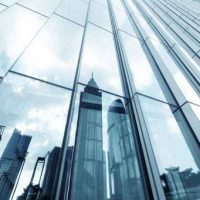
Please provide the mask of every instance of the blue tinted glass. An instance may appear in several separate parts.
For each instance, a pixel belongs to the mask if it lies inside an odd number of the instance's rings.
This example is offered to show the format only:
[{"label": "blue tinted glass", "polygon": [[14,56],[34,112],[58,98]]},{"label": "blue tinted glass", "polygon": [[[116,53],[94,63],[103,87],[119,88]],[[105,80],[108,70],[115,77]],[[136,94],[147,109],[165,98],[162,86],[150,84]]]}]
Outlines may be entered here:
[{"label": "blue tinted glass", "polygon": [[0,12],[7,8],[7,7],[0,4]]},{"label": "blue tinted glass", "polygon": [[89,21],[99,26],[112,32],[111,24],[110,19],[108,8],[103,6],[100,4],[96,3],[92,1],[91,3],[89,17]]},{"label": "blue tinted glass", "polygon": [[139,99],[146,124],[154,152],[157,163],[159,169],[161,181],[167,200],[181,199],[182,200],[197,200],[200,196],[199,192],[200,182],[199,174],[200,172],[200,160],[197,152],[192,150],[194,144],[192,144],[189,138],[191,133],[182,133],[181,130],[168,105],[145,97],[139,96]]},{"label": "blue tinted glass", "polygon": [[46,20],[46,18],[39,15],[35,13],[17,5],[15,5],[4,11],[5,12],[0,13],[0,36],[1,40],[0,47],[0,76],[4,75],[18,57],[29,43],[34,36],[38,31],[44,23]]},{"label": "blue tinted glass", "polygon": [[109,32],[95,26],[91,24],[88,24],[85,41],[81,64],[80,78],[80,82],[86,83],[93,73],[93,75],[97,81],[99,87],[108,91],[118,94],[122,94],[121,83],[119,75],[119,70],[118,65],[113,38],[113,34],[109,33]]},{"label": "blue tinted glass", "polygon": [[19,4],[31,9],[38,12],[48,16],[50,16],[54,10],[55,10],[61,1],[62,0],[50,0],[52,1],[46,0],[22,0],[18,2],[20,3]]},{"label": "blue tinted glass", "polygon": [[58,16],[54,15],[50,19],[43,29],[31,44],[15,65],[13,69],[15,71],[39,78],[47,81],[66,86],[67,87],[72,87],[75,73],[77,65],[78,59],[81,43],[83,31],[82,27]]},{"label": "blue tinted glass", "polygon": [[139,40],[136,38],[122,32],[120,32],[120,33],[124,47],[128,62],[131,74],[130,75],[132,78],[132,83],[135,85],[136,91],[141,93],[161,100],[166,101],[165,97],[160,86],[158,81],[144,52],[141,45]]},{"label": "blue tinted glass", "polygon": [[86,24],[85,23],[87,13],[88,5],[89,4],[84,1],[80,0],[72,0],[74,1],[68,0],[63,0],[56,11],[57,14],[61,15],[66,18],[76,22],[82,25]]},{"label": "blue tinted glass", "polygon": [[[19,182],[14,198],[22,194],[24,189],[28,186],[33,172],[34,166],[38,157],[43,157],[56,146],[60,148],[62,141],[71,92],[67,90],[65,90],[36,81],[16,75],[8,74],[0,86],[0,125],[6,126],[0,143],[0,175],[3,172],[7,173],[7,178],[15,184],[20,170],[23,164],[25,158],[25,162]],[[14,185],[12,185],[6,192],[0,193],[0,199],[8,199],[9,196],[14,188]],[[38,184],[38,177],[37,173],[33,184]],[[1,183],[1,190],[2,188],[2,181]],[[8,173],[12,171],[12,174]]]},{"label": "blue tinted glass", "polygon": [[[114,199],[131,200],[133,199],[146,200],[149,198],[145,195],[145,190],[142,180],[137,156],[132,132],[128,115],[126,111],[124,99],[100,91],[94,84],[99,85],[95,78],[91,78],[86,86],[79,87],[75,110],[75,115],[72,124],[72,129],[70,133],[70,140],[68,148],[74,148],[75,152],[73,167],[71,194],[70,199],[73,200],[82,198],[83,199],[97,199],[95,200]],[[74,145],[74,139],[76,135],[76,142]]]}]

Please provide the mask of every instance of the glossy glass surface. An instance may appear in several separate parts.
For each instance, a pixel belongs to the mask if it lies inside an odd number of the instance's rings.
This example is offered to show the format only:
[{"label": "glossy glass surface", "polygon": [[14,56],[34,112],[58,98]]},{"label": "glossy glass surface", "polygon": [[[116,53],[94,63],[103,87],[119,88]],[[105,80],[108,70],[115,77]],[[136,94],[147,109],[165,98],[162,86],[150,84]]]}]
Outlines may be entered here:
[{"label": "glossy glass surface", "polygon": [[[98,3],[106,7],[108,6],[107,1],[108,0],[91,0]],[[87,1],[88,1],[89,0],[87,0]]]},{"label": "glossy glass surface", "polygon": [[119,30],[120,29],[134,36],[137,36],[134,30],[133,29],[132,25],[127,14],[126,13],[126,12],[120,0],[112,0],[111,3],[112,1],[112,6],[116,20]]},{"label": "glossy glass surface", "polygon": [[[70,134],[71,138],[69,146],[74,148],[75,151],[74,156],[71,193],[70,199],[99,199],[97,200],[111,199],[132,200],[132,199],[145,200],[149,199],[145,194],[136,152],[128,115],[126,111],[124,99],[101,92],[98,88],[98,83],[95,79],[91,78],[86,86],[81,86],[78,91],[77,101],[75,107],[75,115],[72,124],[72,129]],[[74,138],[76,135],[76,141],[74,145]]]},{"label": "glossy glass surface", "polygon": [[3,76],[7,71],[29,43],[34,36],[38,31],[44,23],[46,20],[46,18],[17,5],[15,5],[5,10],[4,12],[0,13],[0,36],[1,40],[0,47],[0,76]]},{"label": "glossy glass surface", "polygon": [[[182,71],[179,68],[167,51],[166,47],[164,47],[160,42],[151,39],[151,42],[154,46],[160,56],[162,60],[165,64],[167,68],[170,72],[174,79],[176,83],[179,87],[187,100],[200,105],[200,98],[198,95],[198,94],[193,88],[191,84],[186,78]],[[184,103],[186,102],[181,102]]]},{"label": "glossy glass surface", "polygon": [[7,6],[10,6],[18,1],[19,0],[0,0],[0,4],[1,3]]},{"label": "glossy glass surface", "polygon": [[76,70],[80,48],[82,39],[83,29],[82,27],[58,16],[54,15],[51,18],[39,34],[31,44],[15,65],[13,69],[15,71],[58,84],[68,87],[72,87]]},{"label": "glossy glass surface", "polygon": [[110,20],[109,11],[108,13],[108,8],[101,5],[102,4],[96,3],[93,1],[92,1],[90,6],[89,21],[103,28],[112,32],[111,24]]},{"label": "glossy glass surface", "polygon": [[43,14],[47,16],[50,16],[52,13],[57,7],[61,1],[62,0],[49,0],[51,1],[47,0],[22,0],[18,2],[20,3],[19,4],[31,9],[35,11]]},{"label": "glossy glass surface", "polygon": [[84,2],[86,1],[78,0],[72,0],[74,1],[68,0],[63,0],[56,11],[55,12],[60,15],[66,18],[78,23],[82,25],[85,25],[86,16],[88,7],[88,3]]},{"label": "glossy glass surface", "polygon": [[7,7],[0,4],[0,12],[7,8]]},{"label": "glossy glass surface", "polygon": [[128,62],[129,67],[131,72],[130,77],[132,77],[132,83],[135,85],[136,91],[141,93],[161,100],[166,101],[165,97],[155,76],[151,67],[150,63],[149,63],[140,43],[140,41],[136,38],[122,32],[120,32],[124,48]]},{"label": "glossy glass surface", "polygon": [[185,200],[196,200],[200,198],[199,188],[200,186],[200,170],[200,160],[197,152],[193,152],[193,155],[191,150],[192,146],[191,141],[187,140],[188,136],[183,134],[180,129],[175,119],[169,106],[166,104],[153,100],[140,96],[139,95],[139,99],[145,121],[146,125],[152,145],[159,170],[162,184],[167,200],[172,200],[176,199]]},{"label": "glossy glass surface", "polygon": [[142,28],[145,32],[146,35],[151,38],[158,39],[158,38],[154,32],[151,28],[149,23],[147,22],[138,9],[135,5],[132,0],[128,0],[127,3],[128,1],[128,5],[130,8],[130,10],[134,17],[134,19],[137,19],[139,23],[138,26]]},{"label": "glossy glass surface", "polygon": [[100,88],[117,94],[122,94],[121,83],[119,75],[119,70],[116,55],[114,43],[113,39],[113,35],[107,31],[106,31],[91,24],[88,24],[85,41],[81,64],[80,78],[79,81],[83,83],[87,83],[87,82],[93,74],[94,77],[96,81],[97,81]]},{"label": "glossy glass surface", "polygon": [[199,120],[199,124],[200,122],[200,106],[194,105],[195,104],[190,104],[191,107],[194,112]]},{"label": "glossy glass surface", "polygon": [[[15,198],[23,193],[23,189],[27,187],[30,181],[36,161],[38,157],[43,157],[56,146],[60,147],[61,145],[65,126],[71,91],[65,90],[36,81],[16,75],[8,74],[8,75],[0,86],[0,124],[6,127],[0,143],[0,148],[1,155],[7,144],[10,150],[14,148],[14,144],[9,147],[8,143],[15,129],[18,129],[22,135],[27,135],[31,137],[30,145],[25,150],[28,152],[25,158],[25,162],[14,197]],[[33,184],[38,184],[39,175],[36,174]],[[12,181],[12,177],[10,177],[8,172],[8,176]],[[16,183],[16,179],[11,182]],[[0,161],[2,165],[2,156]],[[0,168],[1,171],[4,164]],[[10,161],[11,163],[15,161]]]}]

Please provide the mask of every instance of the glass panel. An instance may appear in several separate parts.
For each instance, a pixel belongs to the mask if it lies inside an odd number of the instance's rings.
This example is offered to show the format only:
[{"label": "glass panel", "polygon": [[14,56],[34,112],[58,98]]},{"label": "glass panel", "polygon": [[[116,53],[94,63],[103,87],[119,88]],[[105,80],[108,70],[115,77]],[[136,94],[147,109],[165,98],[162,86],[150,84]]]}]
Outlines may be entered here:
[{"label": "glass panel", "polygon": [[110,91],[117,94],[122,94],[121,83],[119,75],[118,64],[117,62],[115,48],[113,40],[113,35],[110,33],[90,24],[88,24],[88,26],[86,36],[84,49],[82,57],[82,61],[80,75],[80,82],[87,83],[88,79],[92,76],[92,72],[97,81],[98,81],[100,88]]},{"label": "glass panel", "polygon": [[18,1],[19,0],[0,0],[0,4],[1,3],[5,5],[10,6]]},{"label": "glass panel", "polygon": [[116,20],[117,24],[118,24],[118,28],[132,35],[137,37],[137,36],[131,24],[124,8],[120,0],[112,0],[112,5]]},{"label": "glass panel", "polygon": [[7,8],[7,7],[0,4],[0,12]]},{"label": "glass panel", "polygon": [[137,92],[156,98],[161,100],[166,101],[165,97],[155,76],[149,63],[138,39],[126,34],[122,32],[120,32],[120,33],[124,47],[126,53],[129,66],[131,72],[130,76],[132,76],[132,80],[136,88]]},{"label": "glass panel", "polygon": [[[98,82],[92,78],[91,78],[86,86],[79,87],[75,110],[75,115],[72,123],[71,138],[68,146],[74,146],[74,139],[76,136],[75,152],[73,165],[71,194],[70,199],[73,200],[84,199],[101,200],[110,199],[131,200],[135,199],[142,200],[147,200],[148,198],[144,189],[139,166],[133,138],[129,120],[124,104],[124,99],[101,92],[98,88]],[[94,87],[94,81],[97,87]],[[90,138],[92,134],[94,138]]]},{"label": "glass panel", "polygon": [[44,23],[46,19],[46,18],[41,16],[22,7],[15,5],[6,10],[0,14],[0,36],[1,40],[0,47],[0,76],[3,76],[11,66],[24,49],[40,28]]},{"label": "glass panel", "polygon": [[194,105],[195,104],[190,104],[190,105],[192,109],[198,118],[200,123],[200,106]]},{"label": "glass panel", "polygon": [[[176,64],[169,54],[165,48],[160,42],[153,40],[150,39],[150,40],[159,54],[162,60],[166,65],[167,69],[169,70],[175,81],[183,93],[185,97],[187,100],[200,105],[200,98],[186,78],[185,76]],[[183,101],[182,103],[184,103]]]},{"label": "glass panel", "polygon": [[107,7],[104,7],[101,5],[92,1],[91,4],[89,17],[89,21],[95,24],[112,32],[111,24],[108,9]]},{"label": "glass panel", "polygon": [[63,0],[56,11],[57,14],[64,16],[64,17],[76,22],[82,25],[85,25],[86,16],[87,14],[88,4],[85,2],[81,0],[72,0],[74,1],[68,0]]},{"label": "glass panel", "polygon": [[18,3],[33,10],[48,16],[50,16],[55,9],[56,9],[59,4],[61,0],[55,0],[51,1],[47,0],[22,0]]},{"label": "glass panel", "polygon": [[151,28],[147,21],[145,19],[139,11],[135,5],[134,5],[132,0],[128,0],[128,4],[131,10],[134,17],[135,19],[136,17],[139,22],[139,26],[140,25],[148,36],[149,37],[156,39],[158,39],[158,38],[154,32]]},{"label": "glass panel", "polygon": [[171,111],[170,107],[166,104],[147,98],[139,96],[139,98],[142,110],[152,145],[157,163],[159,169],[161,181],[167,200],[173,200],[177,199],[182,200],[198,200],[200,197],[199,189],[200,185],[199,170],[200,165],[199,152],[192,151],[194,144],[192,145],[190,140],[187,140],[190,133],[184,133],[188,135],[185,135],[182,133]]},{"label": "glass panel", "polygon": [[78,59],[83,31],[82,27],[76,24],[62,18],[57,15],[52,16],[48,22],[36,38],[31,44],[15,65],[13,70],[22,73],[27,74],[51,82],[70,87],[72,87]]},{"label": "glass panel", "polygon": [[107,0],[93,0],[93,1],[103,5],[106,7],[107,7]]},{"label": "glass panel", "polygon": [[[23,189],[27,187],[30,182],[31,176],[33,172],[34,166],[38,157],[44,158],[48,151],[52,151],[55,146],[60,149],[65,126],[71,92],[33,80],[16,75],[8,74],[8,75],[0,86],[0,125],[6,126],[0,144],[0,150],[1,154],[0,161],[0,199],[4,200],[8,200],[14,187],[13,185],[10,187],[9,181],[14,185],[17,181],[18,174],[20,177],[18,185],[14,198],[15,199],[23,193]],[[33,184],[38,184],[37,179],[38,181],[38,173],[36,173]],[[58,161],[58,154],[53,170],[55,172],[56,168],[56,164]],[[52,185],[55,177],[52,177]],[[33,189],[38,187],[33,185]],[[20,174],[20,170],[22,170],[21,177]],[[48,158],[50,159],[51,152]],[[2,178],[6,175],[5,179]]]}]

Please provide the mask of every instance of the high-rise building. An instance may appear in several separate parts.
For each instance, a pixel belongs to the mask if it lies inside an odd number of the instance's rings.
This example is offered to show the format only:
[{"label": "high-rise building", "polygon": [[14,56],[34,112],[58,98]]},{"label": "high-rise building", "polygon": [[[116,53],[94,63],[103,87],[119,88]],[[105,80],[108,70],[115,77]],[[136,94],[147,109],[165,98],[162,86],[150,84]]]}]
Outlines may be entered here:
[{"label": "high-rise building", "polygon": [[104,178],[105,180],[104,161],[103,145],[102,141],[103,139],[102,130],[102,94],[99,90],[97,85],[93,77],[92,77],[85,88],[83,92],[81,92],[80,99],[77,128],[76,135],[77,136],[76,143],[74,159],[74,166],[72,182],[72,188],[71,199],[75,200],[88,199],[94,199],[105,200],[105,191]]},{"label": "high-rise building", "polygon": [[[23,189],[29,187],[32,196],[41,194],[43,185],[34,182],[29,186],[34,163],[39,158],[55,147],[60,147],[60,153],[56,160],[57,169],[52,168],[53,164],[49,164],[44,183],[48,189],[53,181],[51,200],[186,200],[200,200],[200,62],[200,0],[44,0],[0,0],[0,124],[6,128],[0,128],[0,151],[14,156],[14,149],[6,147],[15,127],[25,134],[32,136],[31,142],[24,166],[17,181],[11,179],[4,173],[1,179],[13,188],[12,200],[23,194]],[[6,172],[8,164],[1,164]],[[7,193],[0,191],[0,195],[7,197]],[[15,174],[14,163],[10,171]],[[51,173],[55,178],[49,178]]]},{"label": "high-rise building", "polygon": [[57,168],[58,162],[60,151],[60,147],[54,147],[52,151],[50,153],[48,157],[47,165],[45,170],[43,183],[42,184],[42,188],[40,196],[41,199],[52,199],[53,195],[53,187],[55,179],[56,172]]},{"label": "high-rise building", "polygon": [[1,157],[0,162],[0,199],[5,200],[9,200],[11,194],[15,184],[17,178],[23,163],[25,162],[25,159],[29,145],[31,141],[31,136],[21,135],[21,132],[16,129],[15,129]]},{"label": "high-rise building", "polygon": [[109,146],[108,151],[109,157],[109,170],[110,182],[111,200],[121,200],[125,199],[129,200],[136,199],[140,199],[141,193],[140,195],[141,189],[141,181],[138,172],[138,170],[134,164],[136,159],[136,153],[133,148],[131,142],[131,137],[128,125],[126,111],[122,102],[121,99],[117,99],[112,102],[109,108],[108,113],[108,128]]}]

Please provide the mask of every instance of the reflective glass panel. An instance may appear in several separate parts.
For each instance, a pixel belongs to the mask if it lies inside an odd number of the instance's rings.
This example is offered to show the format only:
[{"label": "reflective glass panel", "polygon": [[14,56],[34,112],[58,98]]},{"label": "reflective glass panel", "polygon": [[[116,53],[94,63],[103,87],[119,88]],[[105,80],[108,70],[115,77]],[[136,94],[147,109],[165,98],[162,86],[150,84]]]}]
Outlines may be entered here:
[{"label": "reflective glass panel", "polygon": [[[71,138],[69,143],[69,147],[73,147],[75,151],[73,165],[71,193],[70,200],[85,199],[102,200],[109,199],[131,200],[135,199],[142,200],[147,200],[148,198],[143,187],[143,183],[141,177],[141,169],[139,166],[131,128],[129,119],[126,111],[124,99],[101,92],[98,88],[98,82],[96,82],[95,78],[91,78],[88,83],[88,84],[79,88],[77,98],[74,119],[72,123]],[[76,143],[73,142],[76,135]]]},{"label": "reflective glass panel", "polygon": [[57,7],[61,0],[49,0],[51,1],[47,0],[22,0],[18,2],[20,3],[18,4],[20,4],[33,10],[48,16],[50,16],[52,13]]},{"label": "reflective glass panel", "polygon": [[138,9],[134,4],[132,0],[128,0],[128,4],[130,7],[130,9],[134,17],[135,20],[135,18],[137,19],[139,23],[139,27],[144,28],[142,29],[146,32],[144,33],[148,35],[146,36],[156,39],[158,39],[156,35],[152,29],[149,24],[145,19],[143,15],[140,13]]},{"label": "reflective glass panel", "polygon": [[[162,60],[166,65],[167,68],[170,72],[174,79],[176,83],[179,87],[187,100],[200,105],[200,98],[193,88],[190,83],[182,72],[169,54],[164,46],[160,42],[151,39],[151,41],[155,48],[159,54]],[[184,103],[183,101],[182,103]]]},{"label": "reflective glass panel", "polygon": [[134,36],[137,36],[131,24],[124,8],[120,0],[112,0],[111,3],[112,1],[112,6],[116,20],[119,30],[120,29]]},{"label": "reflective glass panel", "polygon": [[80,0],[63,0],[56,11],[57,14],[61,15],[66,18],[76,22],[82,25],[86,24],[85,23],[87,13],[88,5],[89,4],[84,1]]},{"label": "reflective glass panel", "polygon": [[92,1],[90,7],[89,21],[99,26],[112,32],[111,24],[110,20],[109,11],[108,13],[108,8],[103,6],[100,4],[96,3]]},{"label": "reflective glass panel", "polygon": [[199,189],[200,185],[200,163],[199,152],[192,151],[193,145],[189,139],[188,135],[189,133],[182,133],[178,124],[174,117],[170,108],[167,104],[162,103],[145,97],[139,96],[139,99],[148,132],[152,145],[157,163],[160,174],[161,181],[167,200],[172,200],[176,199],[183,200],[198,200],[200,197]]},{"label": "reflective glass panel", "polygon": [[5,10],[4,12],[0,13],[0,36],[1,40],[0,47],[0,76],[3,76],[11,66],[31,40],[46,20],[46,18],[39,15],[35,13],[17,5],[15,5]]},{"label": "reflective glass panel", "polygon": [[198,118],[199,120],[199,124],[200,122],[200,106],[194,105],[195,104],[190,104],[191,107],[194,112]]},{"label": "reflective glass panel", "polygon": [[123,44],[126,54],[129,66],[131,72],[130,76],[132,77],[132,80],[136,88],[136,91],[146,95],[148,95],[155,98],[166,101],[165,97],[155,76],[151,67],[150,63],[149,63],[143,50],[139,40],[138,39],[127,34],[122,32],[120,32]]},{"label": "reflective glass panel", "polygon": [[1,3],[7,6],[10,6],[18,1],[19,0],[0,0],[0,4]]},{"label": "reflective glass panel", "polygon": [[72,87],[78,59],[81,43],[83,31],[82,27],[58,16],[53,15],[48,22],[36,38],[14,66],[13,70],[22,73],[39,78],[44,80],[62,85],[69,87]]},{"label": "reflective glass panel", "polygon": [[117,62],[115,48],[113,39],[113,35],[107,31],[106,31],[91,24],[88,24],[82,58],[80,76],[80,82],[87,83],[88,79],[93,75],[99,84],[99,87],[117,94],[122,94],[121,83],[119,75],[118,63]]},{"label": "reflective glass panel", "polygon": [[[0,173],[1,177],[0,182],[0,199],[5,200],[9,200],[11,193],[14,189],[14,185],[17,181],[17,177],[19,174],[19,182],[13,199],[22,194],[25,188],[27,188],[30,182],[34,167],[39,156],[41,161],[47,155],[48,151],[53,151],[55,147],[59,150],[61,145],[65,126],[71,92],[67,90],[62,89],[13,74],[8,74],[0,86],[0,126],[6,126],[0,142]],[[33,188],[37,189],[37,184],[39,184],[40,166],[34,177],[33,184]],[[55,172],[59,156],[58,154],[54,164],[54,168],[51,175]],[[52,178],[52,185],[53,183],[54,175]],[[20,174],[20,169],[23,172]],[[43,172],[46,174],[47,170]]]},{"label": "reflective glass panel", "polygon": [[0,4],[0,12],[7,8],[7,7]]},{"label": "reflective glass panel", "polygon": [[93,1],[103,5],[106,7],[107,7],[107,0],[93,0]]}]

